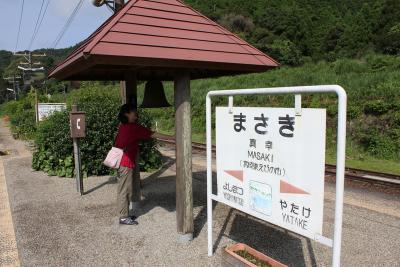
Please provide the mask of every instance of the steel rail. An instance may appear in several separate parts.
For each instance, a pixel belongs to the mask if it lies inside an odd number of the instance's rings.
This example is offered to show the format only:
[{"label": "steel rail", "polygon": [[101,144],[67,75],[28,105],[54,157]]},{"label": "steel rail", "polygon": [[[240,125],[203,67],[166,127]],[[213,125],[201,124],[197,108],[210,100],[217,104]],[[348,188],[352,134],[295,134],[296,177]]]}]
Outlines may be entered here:
[{"label": "steel rail", "polygon": [[[348,179],[376,184],[379,184],[387,186],[391,186],[400,187],[400,176],[398,175],[387,173],[372,171],[360,169],[346,167],[345,172],[345,177]],[[162,135],[162,137],[156,139],[160,142],[168,144],[175,145],[175,141],[173,136],[166,135]],[[206,153],[206,145],[202,143],[192,142],[192,149],[202,152]],[[325,164],[326,168],[324,173],[331,175],[336,175],[336,165],[329,164]],[[215,153],[216,151],[216,147],[212,145],[212,152]]]}]

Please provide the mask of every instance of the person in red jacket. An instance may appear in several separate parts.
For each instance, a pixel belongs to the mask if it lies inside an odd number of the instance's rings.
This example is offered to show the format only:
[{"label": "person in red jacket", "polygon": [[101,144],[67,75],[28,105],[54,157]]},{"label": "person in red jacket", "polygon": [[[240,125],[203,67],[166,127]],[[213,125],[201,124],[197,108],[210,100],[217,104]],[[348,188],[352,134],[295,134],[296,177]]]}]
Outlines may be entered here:
[{"label": "person in red jacket", "polygon": [[125,104],[121,106],[118,118],[120,122],[117,136],[115,142],[115,146],[124,150],[124,151],[118,171],[118,190],[117,201],[119,216],[119,223],[127,225],[137,225],[136,216],[129,216],[129,206],[131,200],[135,203],[140,202],[140,181],[135,174],[135,168],[139,168],[136,164],[136,158],[139,151],[139,142],[143,140],[150,139],[155,135],[151,130],[144,127],[137,123],[138,118],[138,114],[135,106],[131,104]]}]

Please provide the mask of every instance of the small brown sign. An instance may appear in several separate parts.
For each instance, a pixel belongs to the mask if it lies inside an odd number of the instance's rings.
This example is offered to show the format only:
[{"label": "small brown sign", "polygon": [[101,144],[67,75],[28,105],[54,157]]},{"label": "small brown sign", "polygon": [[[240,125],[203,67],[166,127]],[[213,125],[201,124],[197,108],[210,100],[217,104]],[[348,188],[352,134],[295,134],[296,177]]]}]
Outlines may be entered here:
[{"label": "small brown sign", "polygon": [[71,137],[74,138],[82,138],[86,136],[86,129],[85,112],[71,112],[70,115],[70,119]]}]

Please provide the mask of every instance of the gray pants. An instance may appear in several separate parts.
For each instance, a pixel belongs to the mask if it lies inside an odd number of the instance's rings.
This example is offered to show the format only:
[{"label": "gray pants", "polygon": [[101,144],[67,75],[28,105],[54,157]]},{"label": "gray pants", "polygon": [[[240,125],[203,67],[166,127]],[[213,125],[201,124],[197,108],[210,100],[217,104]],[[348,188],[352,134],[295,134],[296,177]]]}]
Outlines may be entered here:
[{"label": "gray pants", "polygon": [[117,205],[120,218],[127,217],[129,216],[129,207],[130,201],[136,202],[140,201],[140,176],[136,174],[136,169],[132,169],[127,167],[123,167],[121,166],[118,170],[118,174],[119,180],[118,178],[117,201]]}]

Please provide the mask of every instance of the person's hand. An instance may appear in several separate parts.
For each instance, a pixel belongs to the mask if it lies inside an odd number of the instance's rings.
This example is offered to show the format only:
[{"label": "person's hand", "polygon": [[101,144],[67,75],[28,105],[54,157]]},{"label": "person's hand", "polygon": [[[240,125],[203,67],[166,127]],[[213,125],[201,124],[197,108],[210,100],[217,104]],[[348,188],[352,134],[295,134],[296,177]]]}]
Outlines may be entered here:
[{"label": "person's hand", "polygon": [[173,135],[173,136],[160,133],[158,133],[154,132],[151,136],[153,138],[167,139],[171,139],[171,138],[175,139],[175,135]]}]

